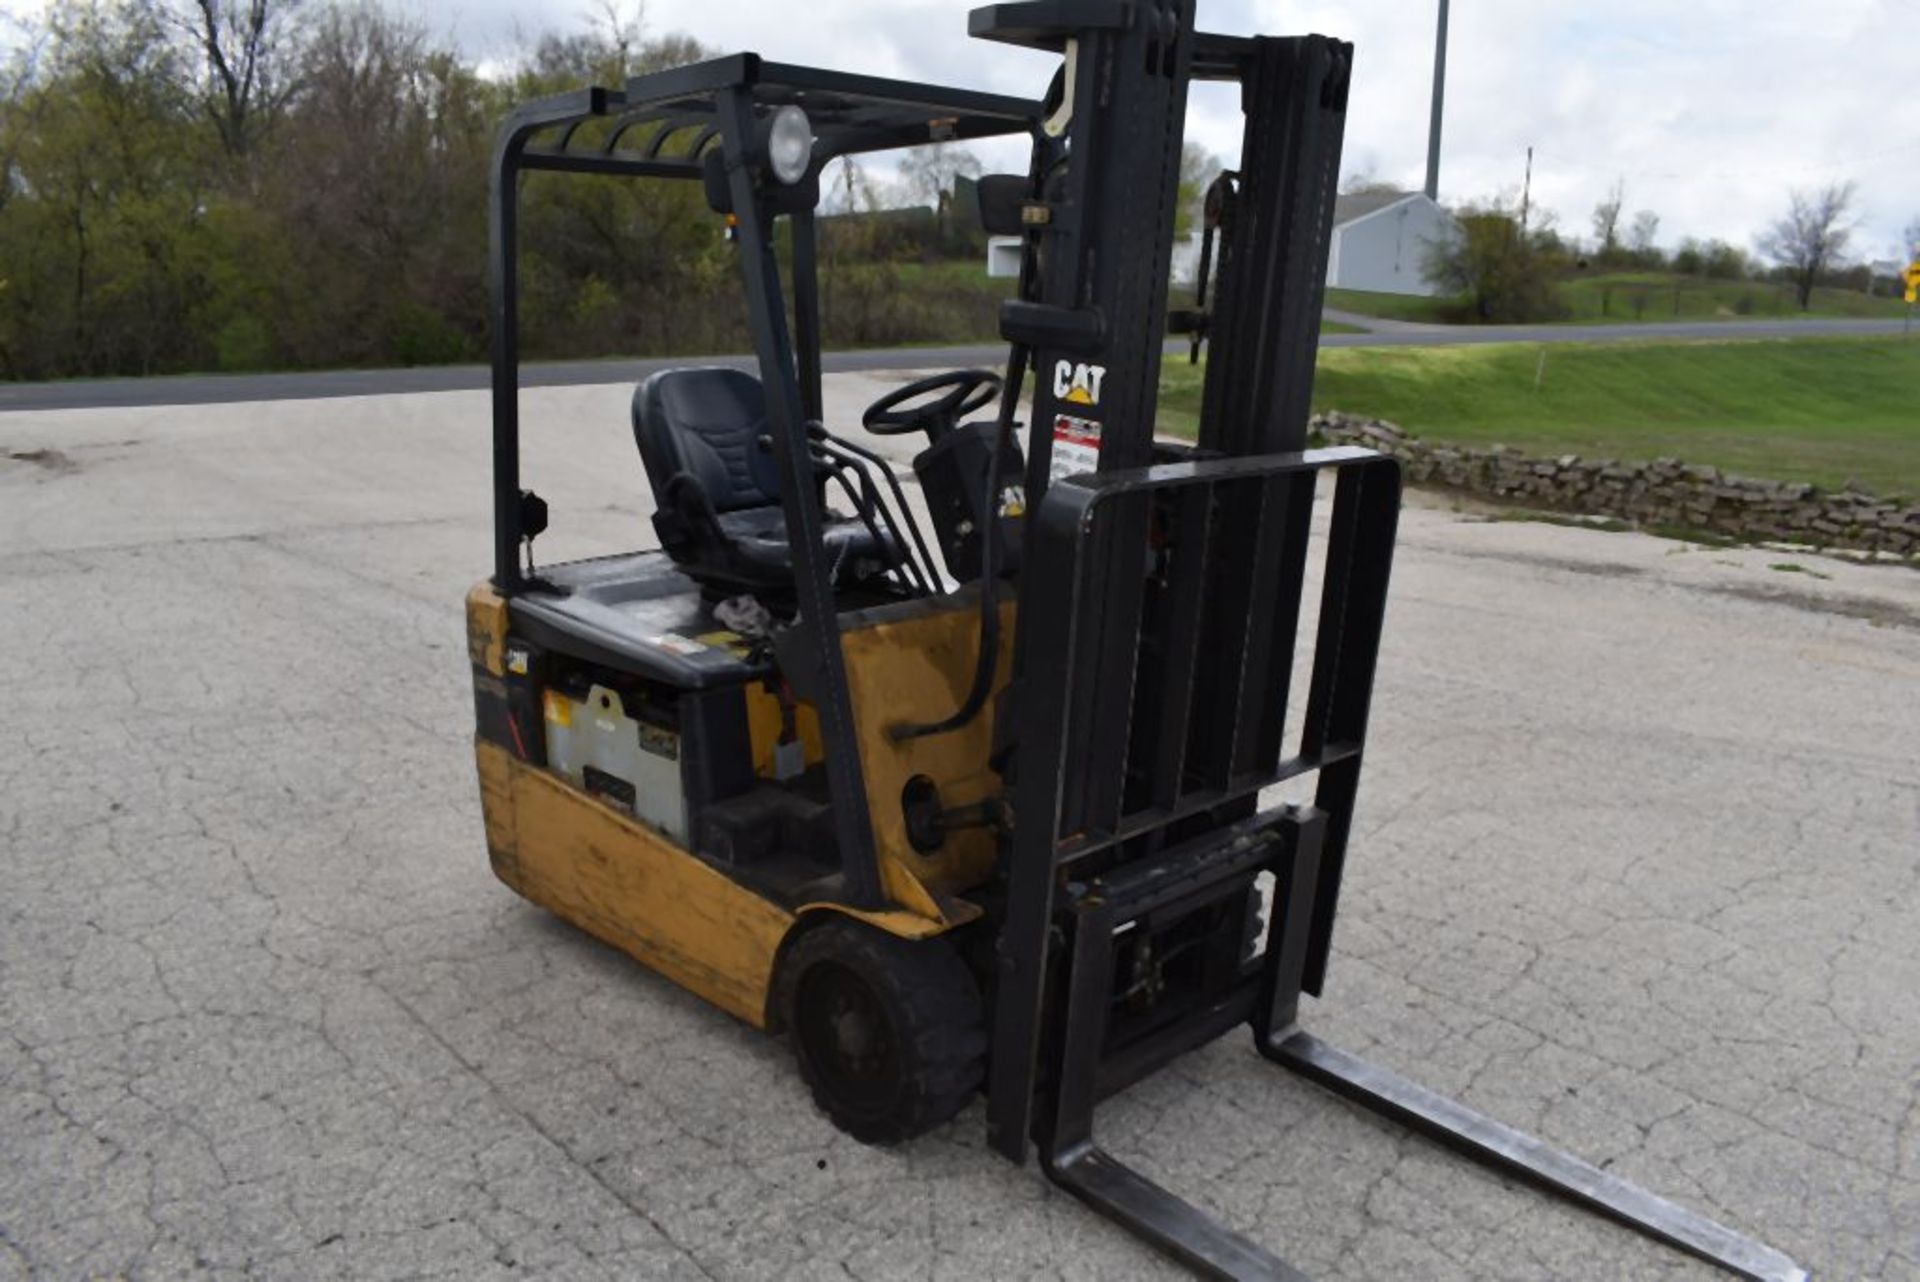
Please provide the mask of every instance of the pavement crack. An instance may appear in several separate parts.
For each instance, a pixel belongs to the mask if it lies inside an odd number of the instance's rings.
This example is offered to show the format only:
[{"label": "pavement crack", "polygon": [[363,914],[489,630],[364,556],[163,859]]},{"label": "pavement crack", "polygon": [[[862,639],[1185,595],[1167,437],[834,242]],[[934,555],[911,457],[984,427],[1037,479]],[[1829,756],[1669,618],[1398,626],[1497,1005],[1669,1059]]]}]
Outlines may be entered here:
[{"label": "pavement crack", "polygon": [[423,1032],[468,1073],[505,1110],[518,1119],[613,1199],[640,1217],[704,1277],[717,1280],[688,1246],[680,1242],[668,1227],[639,1202],[626,1194],[591,1163],[579,1161],[569,1148],[528,1110],[521,1107],[449,1041],[405,999],[376,984],[377,988]]}]

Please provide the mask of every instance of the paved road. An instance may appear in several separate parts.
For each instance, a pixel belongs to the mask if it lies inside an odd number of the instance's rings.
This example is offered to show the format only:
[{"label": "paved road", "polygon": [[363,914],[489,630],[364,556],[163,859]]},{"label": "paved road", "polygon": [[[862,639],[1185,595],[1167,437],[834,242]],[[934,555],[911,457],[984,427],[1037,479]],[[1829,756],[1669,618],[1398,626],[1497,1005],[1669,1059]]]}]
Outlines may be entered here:
[{"label": "paved road", "polygon": [[[249,375],[196,375],[39,383],[0,383],[0,411],[235,403],[466,390],[487,387],[490,373],[483,365],[376,370],[304,372]],[[1510,342],[1602,342],[1692,339],[1771,338],[1894,334],[1902,331],[1899,321],[1835,319],[1572,326],[1562,325],[1462,327],[1397,322],[1329,310],[1329,318],[1369,327],[1369,333],[1322,335],[1323,347],[1424,346]],[[523,369],[526,387],[562,387],[636,383],[654,370],[676,365],[712,363],[751,367],[750,357],[721,356],[531,363]],[[824,363],[829,372],[943,369],[1004,363],[1003,345],[969,345],[829,352]],[[1168,350],[1186,351],[1185,342],[1173,342]]]},{"label": "paved road", "polygon": [[[39,383],[0,383],[0,409],[65,409],[263,402],[485,389],[491,376],[487,366],[467,365],[371,370],[225,375],[194,375]],[[524,388],[633,385],[655,370],[698,363],[758,368],[751,356],[734,355],[528,363],[521,372]],[[823,363],[827,372],[948,369],[1005,361],[1005,345],[911,347],[826,353]]]},{"label": "paved road", "polygon": [[[1161,1261],[984,1146],[980,1108],[920,1144],[884,1153],[849,1142],[813,1113],[781,1047],[508,894],[487,871],[469,749],[471,708],[459,598],[488,560],[485,394],[7,415],[0,424],[0,1280],[95,1277],[1127,1278],[1167,1274]],[[1920,575],[1775,553],[1705,550],[1634,535],[1470,519],[1433,506],[1406,513],[1355,843],[1327,997],[1307,1014],[1313,1030],[1772,1242],[1828,1278],[1920,1279],[1920,839]],[[1192,1055],[1102,1110],[1112,1148],[1323,1279],[1702,1278],[1714,1275],[1619,1229],[1487,1176],[1266,1066],[1239,1036]],[[528,477],[556,506],[549,558],[630,547],[649,531],[620,386],[539,389],[527,396]],[[847,376],[829,388],[838,422],[878,391],[878,379]]]}]

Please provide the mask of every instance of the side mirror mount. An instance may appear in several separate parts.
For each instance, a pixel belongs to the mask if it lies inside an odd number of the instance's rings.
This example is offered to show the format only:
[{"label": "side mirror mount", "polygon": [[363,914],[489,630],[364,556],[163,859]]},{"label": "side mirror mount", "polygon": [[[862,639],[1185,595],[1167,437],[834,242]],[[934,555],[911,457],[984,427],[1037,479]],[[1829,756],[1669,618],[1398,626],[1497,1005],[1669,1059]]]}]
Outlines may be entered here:
[{"label": "side mirror mount", "polygon": [[992,235],[1020,235],[1031,229],[1024,220],[1023,209],[1031,200],[1029,181],[1025,176],[1014,174],[985,175],[976,181],[981,221],[986,232]]},{"label": "side mirror mount", "polygon": [[730,188],[721,148],[716,146],[709,149],[701,159],[701,175],[704,194],[710,209],[717,214],[727,215],[734,212]]}]

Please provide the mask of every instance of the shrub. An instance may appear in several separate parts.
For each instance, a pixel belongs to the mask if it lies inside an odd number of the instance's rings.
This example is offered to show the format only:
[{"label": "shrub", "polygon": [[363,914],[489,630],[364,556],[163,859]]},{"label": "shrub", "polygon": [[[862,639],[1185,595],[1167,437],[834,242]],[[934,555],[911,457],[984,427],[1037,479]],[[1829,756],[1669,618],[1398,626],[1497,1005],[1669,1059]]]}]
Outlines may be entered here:
[{"label": "shrub", "polygon": [[1465,207],[1456,213],[1454,226],[1446,235],[1429,245],[1424,266],[1426,279],[1448,293],[1467,296],[1470,319],[1482,322],[1512,322],[1557,319],[1568,313],[1555,288],[1555,279],[1564,265],[1564,254],[1557,249],[1558,239],[1549,229],[1523,231],[1515,214],[1496,200],[1485,205]]}]

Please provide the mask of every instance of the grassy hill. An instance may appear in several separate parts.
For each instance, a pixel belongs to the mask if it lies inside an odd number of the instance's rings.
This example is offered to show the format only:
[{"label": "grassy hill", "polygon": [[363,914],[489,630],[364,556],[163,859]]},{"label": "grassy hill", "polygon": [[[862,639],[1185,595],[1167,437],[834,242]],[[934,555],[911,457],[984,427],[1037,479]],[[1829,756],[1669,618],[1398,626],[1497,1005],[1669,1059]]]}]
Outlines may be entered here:
[{"label": "grassy hill", "polygon": [[[1559,283],[1557,293],[1568,314],[1562,320],[1580,324],[1753,319],[1800,316],[1900,318],[1905,312],[1905,303],[1898,297],[1868,295],[1852,290],[1817,287],[1807,312],[1800,312],[1791,288],[1770,282],[1714,280],[1657,272],[1628,272],[1574,276]],[[1424,298],[1331,289],[1327,290],[1327,307],[1386,319],[1433,323],[1457,323],[1465,309],[1459,299]]]},{"label": "grassy hill", "polygon": [[[1505,444],[1538,454],[1646,460],[1665,455],[1753,476],[1837,486],[1853,479],[1882,494],[1920,493],[1920,338],[1606,344],[1498,344],[1454,347],[1326,349],[1320,353],[1314,404],[1391,420],[1424,437],[1478,446]],[[1200,372],[1182,363],[1168,362],[1163,378],[1162,421],[1171,430],[1191,433],[1197,421]]]},{"label": "grassy hill", "polygon": [[1460,304],[1455,300],[1330,288],[1325,291],[1326,308],[1351,312],[1370,317],[1428,323],[1449,323]]}]

